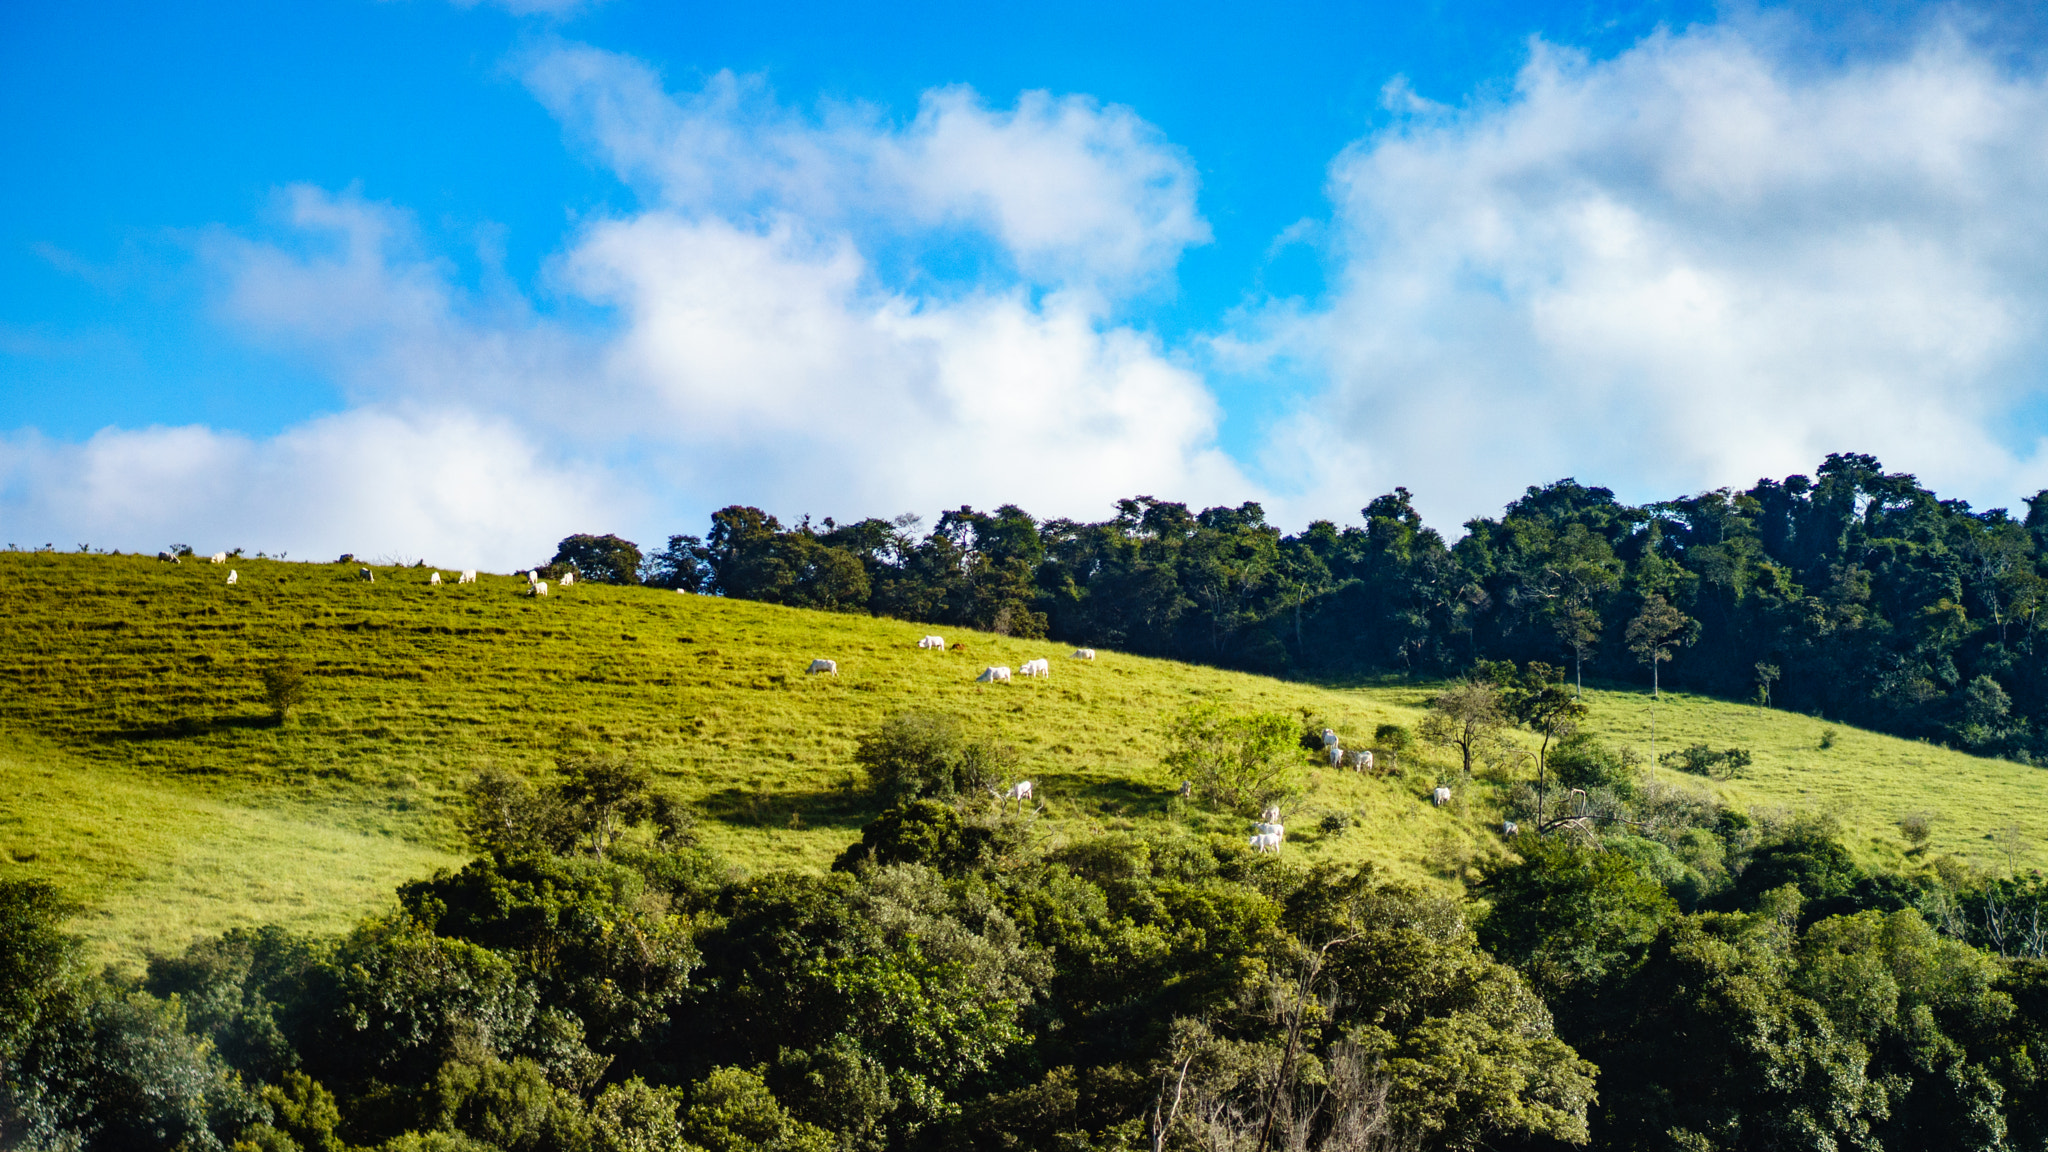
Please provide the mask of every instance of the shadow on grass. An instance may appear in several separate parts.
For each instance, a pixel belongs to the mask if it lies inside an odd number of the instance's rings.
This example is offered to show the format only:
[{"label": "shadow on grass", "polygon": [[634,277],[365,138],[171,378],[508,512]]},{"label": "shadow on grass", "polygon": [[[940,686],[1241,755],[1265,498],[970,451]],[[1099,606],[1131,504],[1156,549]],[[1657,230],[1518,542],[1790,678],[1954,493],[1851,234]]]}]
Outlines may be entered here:
[{"label": "shadow on grass", "polygon": [[252,715],[206,717],[183,716],[163,721],[118,728],[102,734],[99,739],[110,742],[142,742],[185,739],[224,731],[280,728],[283,722],[271,712]]},{"label": "shadow on grass", "polygon": [[856,833],[881,810],[872,799],[860,793],[836,789],[793,791],[773,791],[730,787],[708,794],[696,806],[704,816],[730,825],[787,828],[829,828]]}]

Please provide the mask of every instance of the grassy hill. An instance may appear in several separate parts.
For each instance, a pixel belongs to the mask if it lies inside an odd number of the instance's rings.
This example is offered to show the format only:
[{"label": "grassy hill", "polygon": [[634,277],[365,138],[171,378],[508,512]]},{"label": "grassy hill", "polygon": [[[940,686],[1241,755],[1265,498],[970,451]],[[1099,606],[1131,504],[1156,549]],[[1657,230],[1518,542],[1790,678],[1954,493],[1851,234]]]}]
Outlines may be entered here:
[{"label": "grassy hill", "polygon": [[[1382,722],[1414,723],[1429,685],[1313,686],[1104,652],[1094,665],[1065,659],[1062,645],[959,632],[966,653],[917,651],[925,626],[630,588],[582,585],[536,600],[511,576],[430,588],[425,570],[381,568],[370,585],[350,566],[235,560],[239,584],[202,560],[173,565],[137,558],[0,552],[0,875],[51,877],[91,909],[83,923],[108,961],[126,962],[232,925],[270,922],[332,930],[387,900],[394,883],[461,858],[447,818],[462,780],[485,762],[542,771],[560,748],[598,744],[634,749],[699,803],[710,845],[746,867],[824,867],[872,814],[849,769],[856,735],[907,706],[946,711],[1019,747],[1047,805],[1045,835],[1068,838],[1167,818],[1237,835],[1243,821],[1182,810],[1158,767],[1165,718],[1197,698],[1241,709],[1310,710],[1355,739]],[[1698,784],[1737,804],[1833,813],[1862,854],[1897,858],[1896,819],[1912,809],[1939,812],[1933,848],[1990,866],[2039,863],[2048,829],[2048,773],[1841,727],[1826,749],[1819,720],[1667,694],[1657,718],[1660,748],[1701,740],[1754,750],[1748,779]],[[1289,851],[1311,859],[1368,860],[1399,874],[1448,880],[1500,847],[1496,780],[1461,788],[1449,809],[1426,803],[1441,765],[1413,756],[1393,778],[1318,771],[1290,825]],[[310,700],[286,726],[269,722],[257,671],[284,657],[312,670]],[[1649,700],[1640,693],[1590,690],[1594,729],[1624,742],[1646,742]],[[1052,680],[988,686],[972,682],[983,665],[1054,656]],[[1333,812],[1356,819],[1350,830],[1324,836],[1315,824]],[[818,655],[840,662],[836,678],[803,674]]]}]

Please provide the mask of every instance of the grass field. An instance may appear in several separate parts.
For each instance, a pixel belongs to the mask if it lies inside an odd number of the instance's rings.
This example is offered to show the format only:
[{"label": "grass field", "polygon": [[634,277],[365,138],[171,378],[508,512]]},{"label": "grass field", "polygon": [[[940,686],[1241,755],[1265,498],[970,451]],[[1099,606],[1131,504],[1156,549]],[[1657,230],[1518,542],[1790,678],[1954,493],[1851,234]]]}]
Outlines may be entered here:
[{"label": "grass field", "polygon": [[[51,877],[92,910],[85,923],[105,959],[123,963],[230,925],[264,922],[327,930],[387,901],[394,882],[459,859],[447,816],[463,778],[486,762],[541,771],[561,748],[597,744],[633,749],[698,802],[708,843],[745,868],[824,867],[871,815],[850,772],[854,737],[895,710],[944,710],[1019,747],[1047,805],[1046,836],[1079,836],[1165,818],[1239,834],[1242,821],[1181,810],[1158,766],[1164,720],[1192,700],[1215,700],[1235,709],[1309,709],[1357,741],[1380,722],[1414,723],[1428,685],[1314,686],[1105,652],[1094,664],[1066,659],[1061,645],[958,632],[966,653],[917,651],[922,625],[629,588],[582,585],[533,600],[511,576],[430,588],[424,569],[380,569],[370,585],[350,566],[235,560],[239,584],[205,561],[0,552],[0,874]],[[2040,861],[2048,829],[2048,773],[1844,728],[1823,751],[1820,721],[1667,693],[1657,719],[1660,748],[1698,740],[1753,748],[1757,760],[1747,780],[1698,784],[1740,804],[1834,813],[1864,854],[1896,855],[1893,821],[1910,809],[1938,811],[1934,848],[1986,865]],[[1311,858],[1370,860],[1394,873],[1446,881],[1500,848],[1492,786],[1459,787],[1454,805],[1434,810],[1425,797],[1442,764],[1410,756],[1405,773],[1382,780],[1329,771],[1306,772],[1307,798],[1289,820],[1289,851]],[[309,702],[283,727],[269,721],[257,671],[273,659],[296,659],[312,671]],[[1639,745],[1647,739],[1645,695],[1589,689],[1596,731]],[[1053,656],[1051,681],[975,685],[982,666]],[[1314,827],[1329,812],[1357,818],[1352,830],[1324,837]],[[816,655],[839,661],[839,676],[804,675]]]}]

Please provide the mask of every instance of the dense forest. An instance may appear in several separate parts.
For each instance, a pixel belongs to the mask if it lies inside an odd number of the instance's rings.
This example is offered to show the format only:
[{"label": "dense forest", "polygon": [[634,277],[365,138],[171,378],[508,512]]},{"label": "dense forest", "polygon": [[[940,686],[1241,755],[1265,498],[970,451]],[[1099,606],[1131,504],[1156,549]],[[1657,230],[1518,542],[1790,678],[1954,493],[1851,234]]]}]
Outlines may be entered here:
[{"label": "dense forest", "polygon": [[[879,1152],[886,1149],[1259,1152],[1553,1148],[1995,1152],[2048,1149],[2048,937],[2041,877],[1984,876],[1926,852],[1911,826],[1900,872],[1859,869],[1825,821],[1727,810],[1700,793],[1647,782],[1618,751],[1575,736],[1550,756],[1558,780],[1596,798],[1586,817],[1529,830],[1466,875],[1479,901],[1265,851],[1186,819],[1059,842],[1032,807],[991,804],[982,788],[1005,757],[944,716],[897,716],[862,738],[857,760],[880,811],[829,872],[740,875],[695,842],[692,814],[621,753],[567,750],[542,780],[486,768],[469,783],[470,864],[402,887],[392,908],[334,939],[238,928],[128,974],[88,970],[52,888],[0,881],[0,1148],[125,1151],[346,1152]],[[1289,717],[1227,718],[1282,770],[1262,794],[1213,802],[1224,825],[1309,767],[1311,752],[1261,734]],[[1435,715],[1470,712],[1449,692]]]},{"label": "dense forest", "polygon": [[1201,510],[1144,496],[1122,501],[1109,521],[1037,520],[1016,506],[948,511],[920,538],[916,518],[785,524],[757,508],[732,506],[715,514],[708,535],[676,535],[649,557],[616,538],[573,537],[556,558],[598,575],[728,596],[992,630],[1284,675],[1451,674],[1482,660],[1545,661],[1612,682],[1650,681],[1813,713],[1881,730],[2028,761],[2047,756],[2048,648],[2042,642],[2048,502],[2034,497],[2023,520],[1944,499],[1866,455],[1830,455],[1811,478],[1799,475],[1637,507],[1569,479],[1528,491],[1499,518],[1472,520],[1454,545],[1420,519],[1405,488],[1370,502],[1358,527],[1320,521],[1284,536],[1254,503]]}]

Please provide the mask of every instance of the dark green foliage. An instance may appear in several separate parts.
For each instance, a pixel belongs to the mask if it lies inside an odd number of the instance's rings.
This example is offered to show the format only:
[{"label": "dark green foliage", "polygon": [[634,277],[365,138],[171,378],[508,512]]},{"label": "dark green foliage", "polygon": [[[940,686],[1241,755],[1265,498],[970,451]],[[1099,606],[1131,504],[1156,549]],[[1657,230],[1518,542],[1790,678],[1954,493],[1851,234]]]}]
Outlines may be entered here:
[{"label": "dark green foliage", "polygon": [[660,566],[662,583],[775,602],[838,608],[1272,672],[1457,674],[1477,661],[1563,662],[1575,685],[1585,674],[1751,699],[1763,690],[1774,705],[1993,754],[2048,756],[2048,736],[2034,721],[2048,706],[2048,649],[2039,644],[2048,590],[2038,499],[2022,524],[2000,508],[1979,514],[1862,455],[1829,455],[1812,477],[1794,476],[1637,507],[1570,479],[1530,489],[1500,517],[1473,520],[1454,548],[1421,521],[1405,488],[1371,501],[1356,528],[1318,521],[1291,537],[1266,524],[1258,504],[1200,510],[1147,496],[1120,501],[1112,519],[1036,521],[1016,506],[948,511],[921,540],[911,519],[787,527],[760,509],[733,506],[716,514],[706,544],[678,535]]},{"label": "dark green foliage", "polygon": [[[1259,1147],[1341,1152],[1372,1144],[1436,1151],[1587,1144],[1597,1149],[2034,1148],[2048,1132],[2041,1053],[2048,1042],[2048,980],[2038,959],[2005,959],[1970,942],[1995,939],[2013,957],[2039,955],[2042,880],[1863,872],[1816,821],[1783,824],[1669,802],[1647,784],[1636,798],[1562,836],[1523,835],[1484,875],[1477,930],[1454,898],[1246,849],[1237,836],[1107,832],[1045,850],[1009,833],[1026,824],[926,798],[883,811],[833,873],[744,876],[642,823],[601,858],[587,841],[493,853],[400,890],[398,909],[333,942],[239,929],[153,961],[140,991],[78,974],[48,889],[0,886],[0,967],[12,1038],[0,1053],[0,1146],[342,1152],[579,1152]],[[1613,770],[1599,747],[1567,738],[1556,751],[1559,773]]]},{"label": "dark green foliage", "polygon": [[1618,750],[1585,733],[1578,733],[1564,739],[1549,753],[1549,766],[1559,788],[1588,790],[1604,789],[1624,797],[1632,795],[1638,782],[1639,764],[1631,749]]},{"label": "dark green foliage", "polygon": [[262,1105],[208,1050],[204,1042],[186,1031],[176,1005],[138,993],[124,994],[105,988],[79,984],[47,997],[24,1044],[0,1071],[0,1146],[30,1148],[81,1146],[95,1150],[222,1149],[223,1139],[262,1118]]},{"label": "dark green foliage", "polygon": [[298,1060],[290,1035],[301,1024],[292,1013],[305,1005],[311,983],[326,955],[322,946],[274,927],[235,929],[215,938],[196,942],[179,957],[152,957],[144,987],[157,997],[177,997],[186,1012],[186,1027],[211,1042],[215,1051],[252,1081],[272,1080],[295,1068]]},{"label": "dark green foliage", "polygon": [[23,1044],[34,1027],[44,1002],[63,989],[76,961],[79,941],[62,930],[63,920],[74,910],[51,885],[36,881],[0,880],[0,1066]]},{"label": "dark green foliage", "polygon": [[949,875],[959,875],[991,861],[995,838],[988,829],[964,824],[956,809],[934,801],[918,800],[889,808],[863,827],[860,841],[848,848],[834,864],[835,870],[852,870],[863,864],[922,864]]},{"label": "dark green foliage", "polygon": [[1633,966],[1665,920],[1679,909],[1660,885],[1640,874],[1634,861],[1624,855],[1587,848],[1565,840],[1524,836],[1515,843],[1521,860],[1487,869],[1478,891],[1492,903],[1479,928],[1479,939],[1491,952],[1521,969],[1540,993],[1555,999],[1591,993]]},{"label": "dark green foliage", "polygon": [[294,662],[280,661],[266,666],[260,672],[265,697],[275,719],[281,723],[288,718],[291,711],[304,701],[307,688],[305,670]]},{"label": "dark green foliage", "polygon": [[1731,748],[1717,751],[1702,743],[1695,743],[1682,750],[1662,754],[1659,758],[1661,764],[1674,770],[1721,779],[1732,779],[1742,776],[1754,759],[1747,749]]},{"label": "dark green foliage", "polygon": [[578,534],[562,539],[550,564],[555,567],[565,565],[573,568],[581,579],[603,584],[633,584],[639,581],[642,555],[637,545],[611,534],[600,536]]},{"label": "dark green foliage", "polygon": [[893,716],[859,738],[853,760],[866,772],[868,787],[877,800],[892,805],[916,799],[980,795],[1007,787],[1016,766],[1017,754],[1009,747],[988,741],[968,740],[959,722],[950,716],[926,712],[904,712]]},{"label": "dark green foliage", "polygon": [[[617,1051],[646,1039],[685,995],[689,974],[699,960],[688,923],[661,913],[647,898],[647,883],[637,871],[600,860],[530,855],[507,859],[478,858],[460,872],[402,886],[399,899],[408,912],[442,938],[471,942],[516,960],[545,1007],[561,1010],[597,1048]],[[581,1047],[581,1036],[568,1038],[555,1062],[557,1075],[571,1075]]]},{"label": "dark green foliage", "polygon": [[561,780],[556,790],[594,855],[602,862],[608,848],[623,831],[652,813],[651,772],[645,765],[630,755],[602,751],[567,754],[557,759]]}]

